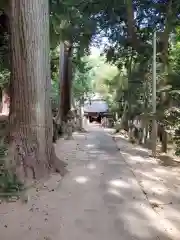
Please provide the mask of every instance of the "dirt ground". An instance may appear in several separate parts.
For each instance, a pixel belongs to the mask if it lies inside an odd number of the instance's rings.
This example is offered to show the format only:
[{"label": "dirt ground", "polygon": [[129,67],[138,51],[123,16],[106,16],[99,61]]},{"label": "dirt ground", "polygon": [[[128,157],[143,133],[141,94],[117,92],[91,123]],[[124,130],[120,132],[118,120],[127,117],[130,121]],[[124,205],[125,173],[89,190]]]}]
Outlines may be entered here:
[{"label": "dirt ground", "polygon": [[[29,199],[27,203],[23,203],[23,197],[20,201],[8,203],[0,201],[0,239],[5,240],[18,240],[23,239],[32,240],[39,240],[43,239],[48,240],[54,240],[59,239],[59,234],[61,226],[61,219],[62,217],[60,213],[61,206],[60,202],[62,201],[63,197],[59,191],[61,187],[62,180],[63,180],[59,174],[52,174],[48,180],[39,182],[37,183],[35,188],[29,190],[28,195],[29,195]],[[84,150],[82,149],[83,143],[86,138],[86,134],[74,135],[74,140],[69,140],[59,139],[56,144],[55,148],[57,156],[62,160],[68,163],[68,169],[71,173],[74,163],[76,166],[78,161],[79,163],[80,158],[84,158]]]},{"label": "dirt ground", "polygon": [[155,159],[151,157],[151,151],[147,148],[142,147],[135,144],[131,144],[125,139],[123,135],[119,134],[115,134],[113,137],[125,161],[131,170],[133,174],[137,180],[140,187],[144,193],[149,203],[157,214],[162,220],[167,232],[171,238],[169,239],[180,239],[180,160],[177,156],[176,158],[171,154],[158,154],[157,158]]},{"label": "dirt ground", "polygon": [[88,127],[88,133],[78,134],[74,134],[74,140],[70,140],[66,141],[61,139],[56,143],[56,152],[60,159],[68,163],[68,168],[69,172],[63,179],[57,174],[53,175],[45,182],[40,182],[35,188],[30,191],[30,198],[27,204],[20,202],[0,203],[0,239],[5,240],[21,240],[19,239],[34,240],[78,240],[82,239],[91,240],[120,240],[176,240],[180,239],[180,212],[179,208],[180,190],[179,177],[180,169],[178,165],[172,166],[164,166],[161,161],[150,158],[146,150],[130,144],[120,136],[116,136],[116,144],[112,139],[111,134],[97,125],[92,125]]}]

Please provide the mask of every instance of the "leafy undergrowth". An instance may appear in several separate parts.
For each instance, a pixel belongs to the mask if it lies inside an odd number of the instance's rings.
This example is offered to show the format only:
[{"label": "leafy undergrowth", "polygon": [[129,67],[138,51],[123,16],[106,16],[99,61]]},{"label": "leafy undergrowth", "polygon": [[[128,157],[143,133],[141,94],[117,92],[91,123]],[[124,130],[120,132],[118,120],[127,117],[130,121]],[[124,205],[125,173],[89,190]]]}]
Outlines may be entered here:
[{"label": "leafy undergrowth", "polygon": [[5,200],[18,199],[20,196],[20,192],[24,190],[24,186],[18,179],[16,175],[7,169],[5,165],[5,161],[7,154],[7,149],[5,145],[1,145],[0,148],[0,198]]}]

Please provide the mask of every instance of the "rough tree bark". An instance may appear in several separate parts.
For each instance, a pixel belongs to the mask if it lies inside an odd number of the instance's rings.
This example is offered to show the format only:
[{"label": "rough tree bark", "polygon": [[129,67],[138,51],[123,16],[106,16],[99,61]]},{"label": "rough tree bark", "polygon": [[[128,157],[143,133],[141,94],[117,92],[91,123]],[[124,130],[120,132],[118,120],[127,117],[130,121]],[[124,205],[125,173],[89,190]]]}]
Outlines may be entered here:
[{"label": "rough tree bark", "polygon": [[141,53],[146,49],[147,45],[147,44],[143,42],[140,38],[138,38],[137,32],[136,25],[134,17],[133,1],[131,0],[125,0],[126,9],[127,15],[127,19],[126,17],[125,21],[127,25],[128,37],[129,43],[133,49],[137,51],[139,53]]},{"label": "rough tree bark", "polygon": [[31,177],[37,179],[45,176],[53,169],[63,174],[65,173],[63,163],[57,159],[55,155],[52,140],[52,115],[50,97],[51,82],[50,77],[49,41],[49,17],[48,0],[14,0],[10,2],[10,18],[12,63],[10,89],[11,98],[9,124],[10,122],[10,145],[13,149],[13,153],[16,163],[16,167],[17,173],[24,179]]},{"label": "rough tree bark", "polygon": [[79,106],[77,110],[76,119],[76,130],[82,132],[86,132],[85,128],[84,127],[84,122],[83,109],[84,101],[84,97],[81,97],[79,100]]},{"label": "rough tree bark", "polygon": [[72,112],[71,114],[72,94],[72,44],[69,42],[64,42],[66,43],[61,43],[60,48],[60,99],[58,113],[56,119],[57,124],[58,123],[59,127],[58,131],[60,136],[61,135],[67,134],[68,135],[68,139],[71,138],[70,135],[72,135],[72,133],[71,129],[73,129]]},{"label": "rough tree bark", "polygon": [[55,120],[58,125],[58,131],[59,135],[63,134],[64,132],[65,127],[64,126],[66,122],[67,124],[67,118],[68,114],[71,109],[72,99],[71,94],[72,96],[72,66],[71,62],[72,52],[72,47],[70,43],[68,42],[64,42],[66,43],[61,42],[60,47],[60,62],[59,69],[60,67],[59,81],[60,97],[59,102],[58,113]]},{"label": "rough tree bark", "polygon": [[71,83],[72,85],[71,73],[72,69],[71,68],[72,47],[71,44],[67,43],[65,43],[61,45],[61,54],[62,60],[60,70],[61,75],[60,84],[60,107],[59,112],[60,110],[60,115],[61,121],[65,121],[66,122],[67,115],[71,108]]},{"label": "rough tree bark", "polygon": [[[170,29],[172,14],[172,0],[169,0],[166,9],[166,16],[164,32],[161,34],[161,38],[160,40],[162,44],[162,50],[161,57],[163,65],[163,69],[166,74],[168,74],[170,70],[169,67],[169,54],[168,50],[169,44],[169,39]],[[161,151],[163,152],[167,152],[167,148],[168,140],[167,133],[165,127],[166,126],[162,126],[162,142]],[[164,92],[162,92],[161,95],[161,101],[163,105],[167,105],[168,99],[168,93]],[[167,82],[166,76],[163,83],[164,87],[165,86]]]},{"label": "rough tree bark", "polygon": [[83,111],[82,110],[84,101],[82,97],[80,100],[79,107],[79,123],[80,131],[83,131]]},{"label": "rough tree bark", "polygon": [[128,131],[129,130],[128,123],[127,108],[128,110],[128,102],[126,101],[125,103],[123,112],[120,123],[120,129],[118,130],[123,129]]}]

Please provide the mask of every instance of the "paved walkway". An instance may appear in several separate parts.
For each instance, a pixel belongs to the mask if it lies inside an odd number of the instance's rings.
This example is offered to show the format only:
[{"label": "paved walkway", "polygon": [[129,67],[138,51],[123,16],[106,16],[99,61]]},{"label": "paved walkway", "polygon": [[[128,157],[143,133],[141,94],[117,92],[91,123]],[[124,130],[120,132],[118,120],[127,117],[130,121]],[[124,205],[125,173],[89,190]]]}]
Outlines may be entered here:
[{"label": "paved walkway", "polygon": [[112,137],[97,127],[93,127],[88,135],[83,147],[87,154],[85,158],[81,160],[71,173],[63,180],[60,191],[65,200],[60,203],[61,208],[62,224],[60,235],[62,240],[77,240],[81,239],[92,240],[120,240],[150,240],[160,239],[164,240],[169,239],[163,226],[159,218],[150,205],[130,169],[124,160],[112,139]]},{"label": "paved walkway", "polygon": [[17,240],[21,239],[34,240],[108,240],[173,240],[177,238],[171,238],[158,214],[154,211],[131,169],[123,158],[111,136],[97,126],[92,126],[89,133],[76,135],[74,141],[67,141],[63,144],[57,143],[57,154],[62,155],[61,159],[68,161],[69,172],[59,184],[58,178],[56,179],[58,183],[55,189],[53,177],[46,185],[47,190],[40,189],[37,196],[33,197],[27,205],[16,204],[0,206],[0,227],[1,239],[6,240]]}]

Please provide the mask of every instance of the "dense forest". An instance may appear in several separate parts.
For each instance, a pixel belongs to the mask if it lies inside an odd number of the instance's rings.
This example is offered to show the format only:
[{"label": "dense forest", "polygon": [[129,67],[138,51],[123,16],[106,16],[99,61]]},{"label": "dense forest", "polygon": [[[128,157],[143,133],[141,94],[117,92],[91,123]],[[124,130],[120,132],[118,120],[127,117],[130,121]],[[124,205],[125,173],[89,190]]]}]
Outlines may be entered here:
[{"label": "dense forest", "polygon": [[[152,139],[152,122],[157,121],[157,134],[160,138],[162,147],[161,152],[167,152],[168,143],[174,144],[176,156],[180,154],[180,113],[179,109],[180,95],[180,5],[177,0],[166,0],[142,1],[127,0],[123,1],[95,0],[84,1],[80,0],[22,0],[6,1],[2,0],[0,4],[0,83],[1,105],[0,132],[0,155],[1,159],[0,190],[5,191],[11,187],[13,191],[20,187],[20,182],[30,177],[36,179],[44,177],[53,171],[65,174],[65,165],[56,157],[53,144],[57,139],[59,134],[64,131],[71,131],[67,128],[75,115],[80,115],[79,111],[84,101],[88,99],[93,92],[99,92],[107,101],[116,122],[120,121],[116,130],[124,129],[129,132],[129,121],[138,118],[142,123],[142,132],[140,143],[146,143],[149,139],[156,143],[156,139]],[[154,32],[156,32],[156,113],[152,109],[153,53],[153,46],[152,42]],[[101,56],[94,57],[90,56],[92,47],[100,48]],[[72,112],[72,107],[78,111]]]}]

